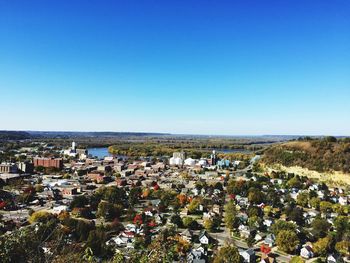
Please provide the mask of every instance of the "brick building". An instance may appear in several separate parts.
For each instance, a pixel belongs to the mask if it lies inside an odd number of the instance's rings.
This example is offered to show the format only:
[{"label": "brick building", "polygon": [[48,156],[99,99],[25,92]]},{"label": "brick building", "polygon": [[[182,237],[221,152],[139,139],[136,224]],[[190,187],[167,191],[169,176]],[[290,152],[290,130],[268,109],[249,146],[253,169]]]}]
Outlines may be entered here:
[{"label": "brick building", "polygon": [[63,166],[63,160],[60,158],[35,158],[33,159],[34,167],[41,166],[48,168],[51,167],[61,169]]}]

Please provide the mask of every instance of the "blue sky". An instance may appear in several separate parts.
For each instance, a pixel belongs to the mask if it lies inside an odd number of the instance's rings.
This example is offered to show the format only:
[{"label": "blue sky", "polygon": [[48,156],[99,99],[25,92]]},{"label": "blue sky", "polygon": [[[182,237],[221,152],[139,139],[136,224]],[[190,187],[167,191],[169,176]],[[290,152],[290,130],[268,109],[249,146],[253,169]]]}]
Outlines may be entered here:
[{"label": "blue sky", "polygon": [[350,1],[345,0],[273,1],[213,1],[199,0],[156,1],[152,0],[104,1],[32,1],[0,0],[0,129],[42,130],[113,131],[145,131],[198,134],[254,135],[263,134],[311,134],[350,135]]}]

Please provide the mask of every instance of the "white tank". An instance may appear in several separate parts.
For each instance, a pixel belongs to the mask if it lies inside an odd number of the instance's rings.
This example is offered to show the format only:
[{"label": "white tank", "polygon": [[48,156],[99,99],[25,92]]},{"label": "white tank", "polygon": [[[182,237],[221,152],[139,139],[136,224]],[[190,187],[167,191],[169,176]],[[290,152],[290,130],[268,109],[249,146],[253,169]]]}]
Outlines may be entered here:
[{"label": "white tank", "polygon": [[184,162],[185,165],[190,166],[194,166],[195,164],[195,160],[191,158],[187,158]]}]

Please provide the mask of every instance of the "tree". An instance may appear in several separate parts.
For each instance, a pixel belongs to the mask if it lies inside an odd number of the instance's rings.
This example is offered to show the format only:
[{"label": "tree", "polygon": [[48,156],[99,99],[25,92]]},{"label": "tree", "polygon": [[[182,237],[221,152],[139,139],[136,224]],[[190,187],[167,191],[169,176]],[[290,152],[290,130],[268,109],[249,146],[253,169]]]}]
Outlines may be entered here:
[{"label": "tree", "polygon": [[298,237],[297,237],[296,233],[290,230],[281,230],[278,234],[276,239],[276,243],[280,250],[281,250],[287,253],[293,253],[300,242]]},{"label": "tree", "polygon": [[330,224],[326,219],[320,217],[316,217],[312,222],[311,224],[312,230],[313,233],[316,238],[322,238],[326,236],[331,225]]},{"label": "tree", "polygon": [[214,229],[214,224],[213,220],[209,219],[205,219],[203,223],[204,228],[209,231],[212,232]]},{"label": "tree", "polygon": [[51,219],[55,217],[56,216],[46,211],[44,211],[40,210],[42,211],[37,211],[33,213],[32,214],[29,218],[28,221],[32,224],[36,222],[46,222]]},{"label": "tree", "polygon": [[306,261],[304,259],[299,256],[295,256],[291,258],[290,263],[303,263]]},{"label": "tree", "polygon": [[320,204],[320,210],[322,213],[331,212],[332,210],[332,203],[331,203],[327,201],[321,201]]},{"label": "tree", "polygon": [[132,207],[133,206],[139,202],[139,199],[142,193],[142,191],[140,187],[136,187],[131,189],[128,197],[129,203]]},{"label": "tree", "polygon": [[335,246],[335,249],[341,254],[345,256],[349,256],[350,254],[350,241],[344,241],[346,240],[338,242],[337,242]]},{"label": "tree", "polygon": [[316,242],[313,244],[313,248],[314,252],[320,256],[326,256],[328,251],[330,250],[331,246],[331,242],[332,242],[331,238],[327,237],[323,238],[321,238]]},{"label": "tree", "polygon": [[180,207],[184,207],[186,205],[187,201],[187,196],[184,194],[179,194],[178,196],[177,194],[177,198],[179,202],[179,204],[182,206]]},{"label": "tree", "polygon": [[234,202],[231,200],[226,204],[224,208],[225,210],[225,215],[224,220],[226,227],[232,230],[236,227],[237,227],[238,223],[237,214],[236,208]]},{"label": "tree", "polygon": [[296,226],[293,223],[282,220],[278,220],[271,226],[271,230],[276,236],[278,235],[280,231],[285,230],[289,230],[294,232],[296,230]]},{"label": "tree", "polygon": [[197,227],[197,223],[196,220],[195,220],[191,217],[184,217],[182,221],[185,228],[194,229]]},{"label": "tree", "polygon": [[321,200],[319,198],[315,197],[314,197],[310,199],[310,206],[315,209],[318,210],[320,209],[320,204]]},{"label": "tree", "polygon": [[87,204],[88,206],[89,201],[87,197],[83,195],[79,195],[81,196],[75,196],[70,205],[70,207],[71,209],[76,208],[82,208],[86,206]]},{"label": "tree", "polygon": [[95,214],[99,217],[103,217],[104,219],[109,221],[114,219],[120,216],[121,212],[121,208],[117,205],[115,205],[105,201],[101,201],[99,205],[98,206],[97,214]]},{"label": "tree", "polygon": [[100,256],[104,255],[106,252],[105,241],[106,243],[106,235],[104,231],[103,230],[95,229],[97,230],[90,231],[88,238],[86,242],[86,248],[90,248],[92,250],[93,254],[93,255]]},{"label": "tree", "polygon": [[215,256],[213,262],[214,263],[239,263],[243,262],[243,260],[240,255],[237,248],[233,245],[226,245],[222,247]]},{"label": "tree", "polygon": [[306,192],[301,192],[303,193],[299,193],[297,197],[297,204],[303,207],[307,207],[309,202],[309,194]]},{"label": "tree", "polygon": [[339,242],[342,239],[346,239],[342,237],[346,237],[346,236],[350,237],[350,217],[348,216],[339,216],[334,220],[334,224],[336,231],[336,238]]},{"label": "tree", "polygon": [[188,206],[188,210],[190,213],[194,213],[197,212],[198,209],[201,203],[201,200],[198,198],[194,198]]},{"label": "tree", "polygon": [[249,189],[248,198],[249,202],[255,204],[259,204],[263,202],[264,202],[265,196],[263,192],[258,189],[254,188],[250,188],[252,189]]},{"label": "tree", "polygon": [[302,184],[302,182],[301,182],[299,177],[298,176],[294,176],[294,177],[289,180],[288,179],[287,185],[288,187],[293,188],[301,188]]},{"label": "tree", "polygon": [[181,217],[177,214],[173,214],[175,215],[172,215],[170,220],[171,222],[172,223],[179,227],[183,226],[182,225],[182,222]]}]

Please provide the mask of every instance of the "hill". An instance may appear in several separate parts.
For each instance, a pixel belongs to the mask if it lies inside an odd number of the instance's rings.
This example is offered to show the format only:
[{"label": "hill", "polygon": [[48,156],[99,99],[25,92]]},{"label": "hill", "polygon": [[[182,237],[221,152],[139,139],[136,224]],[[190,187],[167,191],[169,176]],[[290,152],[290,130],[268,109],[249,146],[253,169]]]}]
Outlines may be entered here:
[{"label": "hill", "polygon": [[350,173],[350,140],[347,138],[338,140],[333,137],[326,137],[328,138],[321,139],[298,141],[294,141],[272,146],[265,151],[262,160],[265,163],[269,165],[278,164],[288,167],[297,166],[320,172],[326,172],[337,171],[345,173]]},{"label": "hill", "polygon": [[11,140],[19,140],[30,139],[32,137],[29,133],[22,131],[0,131],[0,141]]}]

